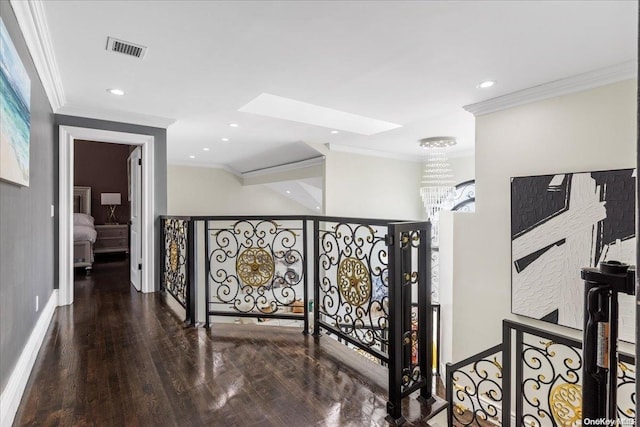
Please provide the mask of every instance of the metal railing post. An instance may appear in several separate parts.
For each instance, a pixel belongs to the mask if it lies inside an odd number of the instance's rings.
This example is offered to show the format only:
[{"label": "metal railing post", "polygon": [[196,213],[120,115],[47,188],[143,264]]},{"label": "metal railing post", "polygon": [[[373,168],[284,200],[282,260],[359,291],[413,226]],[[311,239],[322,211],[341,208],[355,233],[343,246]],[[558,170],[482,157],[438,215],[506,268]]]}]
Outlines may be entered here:
[{"label": "metal railing post", "polygon": [[402,267],[401,244],[397,241],[398,237],[395,224],[389,224],[387,239],[389,267],[388,281],[389,311],[389,361],[388,372],[389,376],[388,385],[389,398],[387,404],[387,421],[395,425],[400,425],[405,421],[401,411],[402,383],[402,360],[403,356],[402,335],[402,294],[401,290],[402,282]]},{"label": "metal railing post", "polygon": [[[418,253],[419,264],[417,268],[418,272],[418,324],[419,342],[418,340],[419,358],[418,363],[420,367],[422,374],[426,381],[425,385],[420,389],[420,399],[426,402],[432,402],[433,364],[433,319],[431,307],[431,256],[430,252],[431,244],[431,224],[428,222],[426,227],[420,230]],[[419,261],[425,260],[424,265]],[[408,252],[410,257],[411,251]]]},{"label": "metal railing post", "polygon": [[203,231],[204,235],[205,253],[205,276],[204,280],[205,286],[205,326],[208,330],[210,327],[210,317],[209,313],[210,291],[210,286],[209,282],[210,278],[210,262],[211,262],[209,253],[210,249],[208,232],[209,228],[209,221],[204,219],[204,224]]},{"label": "metal railing post", "polygon": [[451,363],[447,363],[445,367],[445,398],[449,405],[447,409],[447,426],[453,426],[453,413],[454,409],[453,400],[453,381],[452,374]]},{"label": "metal railing post", "polygon": [[187,221],[187,287],[186,291],[187,314],[187,319],[186,319],[190,326],[195,326],[197,322],[197,317],[196,313],[197,307],[196,277],[195,270],[196,259],[195,252],[195,227],[194,222],[190,217]]},{"label": "metal railing post", "polygon": [[167,219],[163,215],[160,219],[161,226],[160,231],[161,251],[160,253],[162,258],[161,265],[162,267],[160,279],[160,290],[165,292],[166,288],[165,280],[167,268],[166,245],[166,236],[165,231],[166,223]]},{"label": "metal railing post", "polygon": [[304,311],[304,325],[302,334],[309,335],[309,306],[308,283],[309,283],[308,276],[307,266],[308,258],[308,249],[307,251],[308,239],[307,221],[306,217],[302,219],[303,249],[303,253],[302,272],[304,279],[303,299]]},{"label": "metal railing post", "polygon": [[314,247],[314,256],[315,260],[314,265],[314,308],[313,306],[314,316],[313,337],[320,337],[320,279],[319,274],[320,266],[319,253],[320,255],[319,244],[320,237],[319,222],[318,218],[314,218],[313,223]]},{"label": "metal railing post", "polygon": [[504,320],[503,325],[502,361],[503,370],[502,381],[502,394],[503,398],[502,407],[502,426],[510,426],[511,408],[511,329],[508,324]]}]

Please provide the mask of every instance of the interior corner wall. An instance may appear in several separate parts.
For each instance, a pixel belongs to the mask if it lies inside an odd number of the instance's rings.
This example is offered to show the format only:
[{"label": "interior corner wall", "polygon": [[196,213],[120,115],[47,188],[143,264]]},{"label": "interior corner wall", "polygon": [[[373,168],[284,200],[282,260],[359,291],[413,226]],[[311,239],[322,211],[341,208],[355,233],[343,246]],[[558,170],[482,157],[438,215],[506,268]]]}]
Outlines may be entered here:
[{"label": "interior corner wall", "polygon": [[[167,130],[163,128],[157,128],[126,123],[55,114],[55,130],[56,152],[58,148],[59,126],[69,126],[104,130],[154,136],[154,185],[155,189],[154,198],[154,221],[155,241],[160,242],[160,223],[159,216],[167,214]],[[155,290],[159,290],[160,284],[160,271],[161,267],[160,246],[156,245],[154,257],[155,263],[154,286]],[[58,165],[56,160],[55,182],[54,180],[56,205],[59,198],[57,185]],[[55,230],[57,243],[58,235],[58,222],[56,218]],[[56,250],[56,257],[55,261],[57,278],[58,255]]]},{"label": "interior corner wall", "polygon": [[456,157],[450,157],[449,161],[453,172],[453,180],[456,185],[467,181],[475,179],[475,156],[473,153],[472,155],[468,155]]},{"label": "interior corner wall", "polygon": [[501,322],[506,318],[533,325],[574,337],[581,337],[579,331],[511,314],[510,177],[521,176],[629,168],[636,167],[636,80],[634,79],[533,103],[478,117],[476,121],[476,214],[454,215],[453,232],[456,236],[453,257],[453,360],[457,361],[486,349],[501,342]]},{"label": "interior corner wall", "polygon": [[253,185],[243,186],[239,178],[223,169],[213,168],[170,165],[168,169],[167,191],[168,201],[168,212],[172,215],[200,216],[219,215],[308,215],[313,213],[303,206],[262,185]]},{"label": "interior corner wall", "polygon": [[410,220],[422,220],[424,216],[419,192],[421,175],[421,163],[408,161],[362,155],[337,151],[330,151],[325,158],[325,214],[332,216]]},{"label": "interior corner wall", "polygon": [[[31,81],[30,111],[31,115],[30,134],[30,182],[28,188],[0,181],[0,390],[4,391],[15,365],[56,285],[56,276],[54,272],[54,220],[51,216],[56,180],[54,166],[57,162],[52,110],[9,2],[0,1],[0,14]],[[39,311],[36,313],[36,296],[39,296]]]}]

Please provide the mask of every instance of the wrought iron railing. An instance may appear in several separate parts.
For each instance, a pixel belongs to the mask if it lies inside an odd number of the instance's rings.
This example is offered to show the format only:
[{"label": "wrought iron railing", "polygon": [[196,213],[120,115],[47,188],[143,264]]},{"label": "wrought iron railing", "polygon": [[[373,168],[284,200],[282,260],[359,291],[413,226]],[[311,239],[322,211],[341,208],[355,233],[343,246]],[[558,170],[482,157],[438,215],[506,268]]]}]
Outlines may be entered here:
[{"label": "wrought iron railing", "polygon": [[438,376],[440,375],[440,365],[441,357],[440,359],[441,349],[441,308],[440,304],[436,303],[432,303],[431,307],[432,311],[433,331],[433,346],[432,363],[433,373]]},{"label": "wrought iron railing", "polygon": [[469,180],[456,185],[453,194],[451,198],[452,202],[452,211],[462,211],[471,212],[475,211],[475,180]]},{"label": "wrought iron railing", "polygon": [[[163,288],[186,309],[188,319],[195,323],[197,299],[196,270],[204,289],[205,327],[217,316],[264,319],[289,319],[303,322],[303,333],[308,334],[312,307],[314,318],[314,336],[319,339],[323,331],[388,367],[389,379],[388,419],[395,424],[402,423],[401,399],[419,390],[421,400],[432,401],[432,371],[438,369],[439,339],[439,306],[431,307],[431,235],[429,222],[403,223],[382,220],[311,216],[200,216],[196,217],[163,217]],[[433,325],[438,321],[438,337],[434,339]]]},{"label": "wrought iron railing", "polygon": [[[387,405],[388,419],[395,423],[402,421],[401,406],[401,399],[416,391],[420,392],[419,399],[424,402],[432,402],[432,387],[433,381],[432,368],[433,324],[430,319],[431,315],[431,225],[427,223],[391,223],[386,241],[389,248],[388,256],[389,272],[389,400]],[[412,324],[414,309],[411,304],[417,300],[415,315],[416,322]]]},{"label": "wrought iron railing", "polygon": [[448,425],[470,426],[475,425],[479,426],[486,422],[499,422],[501,402],[503,398],[502,387],[503,370],[502,365],[502,345],[500,344],[471,357],[457,363],[446,365],[446,395],[450,406],[448,414]]},{"label": "wrought iron railing", "polygon": [[620,420],[625,420],[626,424],[631,424],[631,420],[635,420],[637,415],[636,413],[637,397],[635,388],[636,386],[636,369],[634,357],[620,352],[618,356],[617,375],[617,414]]},{"label": "wrought iron railing", "polygon": [[[509,425],[512,407],[515,406],[515,425],[523,425],[541,426],[549,422],[570,426],[580,421],[581,395],[580,378],[582,371],[582,358],[580,341],[549,332],[545,330],[505,320],[503,328],[503,341],[504,349],[511,349],[511,345],[515,341],[515,349],[513,354],[509,351],[503,351],[503,362],[507,373],[503,387],[505,395],[510,396],[512,386],[515,392],[515,400],[513,406],[510,399],[505,399],[502,406],[503,414],[503,425]],[[513,363],[515,374],[515,381],[511,384],[511,363]]]},{"label": "wrought iron railing", "polygon": [[314,299],[315,303],[314,334],[319,334],[322,328],[386,363],[388,362],[389,287],[388,270],[388,250],[385,238],[390,221],[359,219],[333,218],[319,218],[314,221],[314,253],[316,253]]},{"label": "wrought iron railing", "polygon": [[287,319],[304,321],[304,333],[308,333],[308,316],[307,249],[306,220],[300,217],[274,216],[270,217],[196,217],[195,221],[204,223],[205,265],[205,298],[207,305],[206,327],[210,325],[210,316],[221,316]]},{"label": "wrought iron railing", "polygon": [[[433,328],[432,359],[432,371],[434,375],[439,376],[440,372],[441,333],[441,327],[440,304],[431,304]],[[387,363],[368,352],[356,346],[351,344],[339,336],[335,336],[337,340],[342,343],[353,349],[357,352],[375,363],[387,366]],[[412,328],[417,329],[417,309],[412,310],[411,319],[412,319]],[[412,343],[412,358],[417,359],[417,349]],[[386,336],[388,334],[386,329],[381,329],[380,327],[374,326],[373,328],[380,331]],[[347,328],[351,328],[351,325],[340,325],[340,329]],[[385,345],[382,349],[383,352],[388,351]],[[411,304],[416,309],[418,304]],[[326,331],[330,334],[332,332]]]},{"label": "wrought iron railing", "polygon": [[161,281],[161,289],[170,295],[185,309],[186,317],[185,321],[195,322],[195,298],[195,293],[193,289],[194,281],[193,259],[194,249],[193,224],[190,217],[169,216],[161,218],[162,224],[161,228],[162,236],[161,240],[163,259],[163,265]]},{"label": "wrought iron railing", "polygon": [[[448,416],[450,426],[485,426],[489,424],[509,426],[570,426],[579,425],[581,421],[582,401],[581,377],[582,371],[582,345],[580,341],[537,328],[507,320],[503,321],[503,343],[455,364],[446,364],[446,394],[450,404]],[[633,356],[619,352],[619,362],[617,368],[617,410],[621,424],[631,423],[635,416],[635,369]]]}]

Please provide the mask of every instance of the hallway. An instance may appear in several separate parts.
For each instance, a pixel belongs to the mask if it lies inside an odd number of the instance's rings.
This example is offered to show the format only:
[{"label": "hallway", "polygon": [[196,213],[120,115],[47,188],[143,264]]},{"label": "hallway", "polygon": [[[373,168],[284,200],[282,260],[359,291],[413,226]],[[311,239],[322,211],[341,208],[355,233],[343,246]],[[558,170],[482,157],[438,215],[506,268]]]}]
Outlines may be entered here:
[{"label": "hallway", "polygon": [[[37,360],[15,420],[16,426],[106,426],[386,426],[386,370],[343,348],[332,340],[325,339],[315,345],[312,337],[304,337],[298,328],[274,327],[255,325],[214,324],[211,330],[184,328],[181,320],[168,308],[161,294],[139,294],[129,285],[127,261],[96,263],[93,276],[79,276],[75,286],[75,304],[57,309]],[[426,408],[413,398],[404,400],[403,412],[408,421],[405,425],[426,425],[423,419]],[[353,366],[367,369],[366,376],[357,372]]]}]

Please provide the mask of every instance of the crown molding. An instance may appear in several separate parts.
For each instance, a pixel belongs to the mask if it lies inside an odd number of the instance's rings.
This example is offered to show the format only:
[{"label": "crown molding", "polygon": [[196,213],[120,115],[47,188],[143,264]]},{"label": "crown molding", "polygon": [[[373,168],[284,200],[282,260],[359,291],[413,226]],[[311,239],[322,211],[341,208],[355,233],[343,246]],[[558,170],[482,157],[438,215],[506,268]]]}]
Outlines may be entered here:
[{"label": "crown molding", "polygon": [[392,152],[368,149],[350,146],[331,143],[327,143],[326,145],[330,151],[337,152],[342,152],[366,156],[384,158],[407,161],[414,162],[422,162],[422,156],[396,153]]},{"label": "crown molding", "polygon": [[73,116],[101,120],[133,124],[158,128],[167,128],[176,121],[176,119],[124,111],[108,110],[102,110],[66,105],[58,110],[56,114]]},{"label": "crown molding", "polygon": [[52,109],[55,114],[66,102],[61,77],[57,65],[43,4],[42,0],[10,0],[10,2],[32,58],[37,72],[39,76]]},{"label": "crown molding", "polygon": [[525,104],[550,98],[586,90],[637,77],[637,60],[632,60],[612,66],[543,84],[480,102],[464,106],[465,110],[477,116],[488,114]]}]

